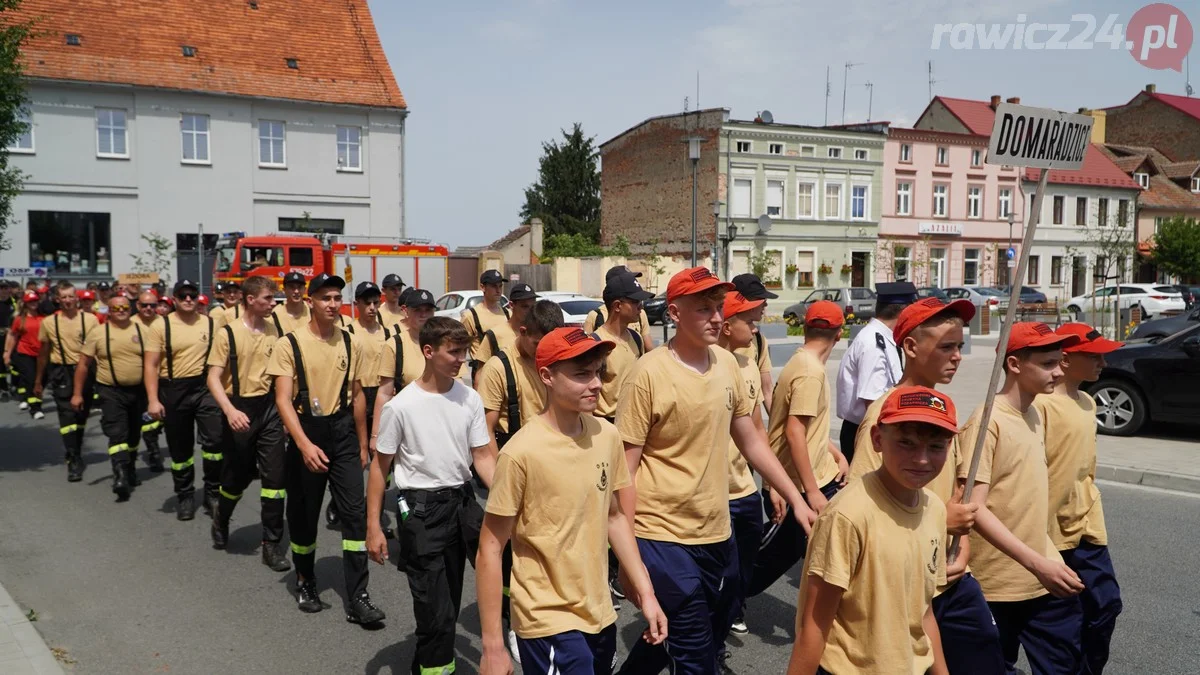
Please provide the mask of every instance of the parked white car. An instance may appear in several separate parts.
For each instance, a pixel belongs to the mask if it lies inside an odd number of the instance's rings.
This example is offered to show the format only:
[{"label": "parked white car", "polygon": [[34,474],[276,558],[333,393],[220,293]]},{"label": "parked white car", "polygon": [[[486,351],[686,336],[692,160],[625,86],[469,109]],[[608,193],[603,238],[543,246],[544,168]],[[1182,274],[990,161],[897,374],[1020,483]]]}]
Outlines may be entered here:
[{"label": "parked white car", "polygon": [[[482,290],[451,291],[438,298],[435,304],[436,306],[435,316],[448,317],[458,319],[462,312],[483,302],[483,294]],[[501,306],[507,306],[508,302],[506,296],[501,296]]]},{"label": "parked white car", "polygon": [[1097,289],[1091,293],[1075,297],[1067,301],[1067,309],[1074,317],[1078,318],[1085,313],[1112,311],[1117,300],[1119,287],[1120,305],[1122,311],[1140,305],[1143,319],[1158,318],[1166,312],[1184,312],[1186,305],[1179,290],[1171,286],[1156,284],[1121,284],[1117,286],[1107,286]]}]

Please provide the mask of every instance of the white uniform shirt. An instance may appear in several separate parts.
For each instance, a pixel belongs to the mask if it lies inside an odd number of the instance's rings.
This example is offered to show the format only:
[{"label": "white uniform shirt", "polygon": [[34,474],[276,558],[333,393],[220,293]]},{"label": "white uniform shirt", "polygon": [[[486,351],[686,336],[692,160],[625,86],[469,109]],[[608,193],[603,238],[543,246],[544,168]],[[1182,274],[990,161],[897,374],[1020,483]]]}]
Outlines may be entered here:
[{"label": "white uniform shirt", "polygon": [[856,424],[862,423],[868,405],[896,385],[902,375],[902,366],[892,330],[878,319],[872,319],[851,343],[841,361],[837,378],[837,416],[844,420]]},{"label": "white uniform shirt", "polygon": [[456,380],[453,386],[446,394],[428,392],[414,383],[405,387],[383,407],[378,424],[377,451],[384,454],[394,455],[394,479],[398,488],[432,490],[461,486],[471,480],[472,448],[486,446],[490,440],[482,401],[478,393]]}]

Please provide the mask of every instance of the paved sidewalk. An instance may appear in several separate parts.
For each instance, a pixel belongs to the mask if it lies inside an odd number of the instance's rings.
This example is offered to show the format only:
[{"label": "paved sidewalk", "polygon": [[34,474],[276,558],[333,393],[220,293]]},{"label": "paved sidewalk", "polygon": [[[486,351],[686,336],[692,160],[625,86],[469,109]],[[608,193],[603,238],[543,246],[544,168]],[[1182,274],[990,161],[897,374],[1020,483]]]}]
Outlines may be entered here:
[{"label": "paved sidewalk", "polygon": [[7,675],[63,675],[64,672],[40,634],[1,584],[0,587],[0,673]]}]

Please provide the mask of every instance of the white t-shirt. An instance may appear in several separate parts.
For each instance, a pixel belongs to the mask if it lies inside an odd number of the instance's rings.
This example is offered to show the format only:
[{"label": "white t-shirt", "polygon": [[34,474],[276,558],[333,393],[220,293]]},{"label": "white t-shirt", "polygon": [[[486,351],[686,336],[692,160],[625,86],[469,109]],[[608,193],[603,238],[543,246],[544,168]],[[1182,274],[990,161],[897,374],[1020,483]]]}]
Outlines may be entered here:
[{"label": "white t-shirt", "polygon": [[394,479],[398,488],[433,490],[460,486],[470,481],[472,460],[471,448],[486,446],[490,439],[481,398],[477,392],[455,380],[452,387],[446,394],[430,393],[414,383],[405,387],[383,407],[378,424],[377,450],[381,453],[397,455],[394,460]]}]

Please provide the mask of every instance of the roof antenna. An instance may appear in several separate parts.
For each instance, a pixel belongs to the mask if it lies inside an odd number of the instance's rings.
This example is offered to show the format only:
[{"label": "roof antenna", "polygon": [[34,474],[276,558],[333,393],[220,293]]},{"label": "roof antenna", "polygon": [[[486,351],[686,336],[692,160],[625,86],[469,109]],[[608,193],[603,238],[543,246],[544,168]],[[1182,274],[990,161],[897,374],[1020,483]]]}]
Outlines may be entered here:
[{"label": "roof antenna", "polygon": [[1194,91],[1192,86],[1190,83],[1190,52],[1185,58],[1185,92],[1188,97],[1192,96]]}]

